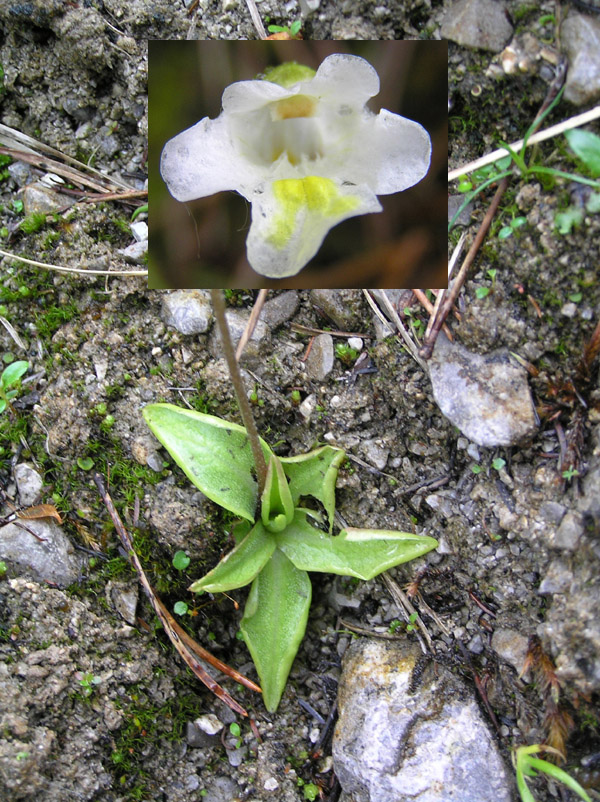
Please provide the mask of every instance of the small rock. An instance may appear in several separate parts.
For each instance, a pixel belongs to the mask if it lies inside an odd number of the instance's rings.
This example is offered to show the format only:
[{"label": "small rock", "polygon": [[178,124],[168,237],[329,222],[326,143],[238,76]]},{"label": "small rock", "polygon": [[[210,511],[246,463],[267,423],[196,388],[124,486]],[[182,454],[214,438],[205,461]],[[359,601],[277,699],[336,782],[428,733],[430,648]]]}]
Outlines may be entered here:
[{"label": "small rock", "polygon": [[573,302],[568,302],[562,306],[561,311],[562,315],[569,318],[573,318],[577,313],[577,305]]},{"label": "small rock", "polygon": [[231,749],[227,751],[227,759],[231,767],[239,767],[243,763],[247,756],[248,748],[249,747],[243,746],[237,748]]},{"label": "small rock", "polygon": [[357,351],[361,351],[363,347],[363,340],[358,337],[350,337],[347,342],[348,346],[353,349]]},{"label": "small rock", "polygon": [[506,13],[506,9],[503,3],[496,0],[460,0],[451,6],[443,21],[441,28],[441,36],[462,45],[491,51],[497,53],[501,51],[511,38],[513,30]]},{"label": "small rock", "polygon": [[299,412],[304,420],[304,423],[308,424],[316,406],[316,394],[311,394],[306,397],[298,407]]},{"label": "small rock", "polygon": [[59,526],[51,519],[27,520],[26,527],[45,540],[40,541],[29,532],[12,522],[0,528],[0,558],[12,564],[17,572],[31,577],[36,580],[53,583],[62,587],[69,585],[77,580],[80,568],[80,561],[76,554],[72,545]]},{"label": "small rock", "polygon": [[56,212],[60,209],[73,204],[74,200],[44,186],[40,182],[36,182],[25,187],[22,194],[24,210],[26,215],[30,215],[36,213],[52,213]]},{"label": "small rock", "polygon": [[41,490],[43,486],[43,479],[32,466],[26,463],[21,463],[15,466],[14,475],[21,505],[26,506],[30,506],[39,503]]},{"label": "small rock", "polygon": [[136,621],[136,611],[138,600],[138,592],[137,585],[132,587],[119,583],[108,581],[106,588],[106,594],[115,609],[124,620],[131,625],[134,625]]},{"label": "small rock", "polygon": [[186,739],[187,745],[193,748],[204,748],[214,746],[216,741],[215,736],[211,736],[198,727],[195,721],[194,722],[188,721],[186,727]]},{"label": "small rock", "polygon": [[541,595],[547,595],[567,593],[573,580],[573,573],[565,564],[562,560],[553,560],[550,564],[546,574],[539,587],[538,592]]},{"label": "small rock", "polygon": [[105,353],[98,353],[93,355],[92,360],[96,377],[101,383],[106,377],[108,369],[108,359]]},{"label": "small rock", "polygon": [[[448,195],[448,222],[450,222],[458,211],[465,199],[464,195]],[[455,222],[454,225],[460,225],[465,226],[470,224],[473,210],[473,203],[468,203],[460,213]]]},{"label": "small rock", "polygon": [[381,443],[375,440],[366,440],[361,445],[361,451],[366,461],[371,465],[379,470],[383,470],[387,463],[389,455],[389,449],[382,446]]},{"label": "small rock", "polygon": [[447,669],[439,665],[426,667],[419,686],[413,694],[409,692],[414,666],[420,654],[419,647],[409,642],[389,643],[365,639],[351,644],[344,658],[338,698],[339,718],[334,735],[333,750],[334,769],[342,787],[354,802],[398,802],[409,799],[413,802],[490,802],[509,802],[512,798],[512,783],[494,740],[479,710],[474,693]]},{"label": "small rock", "polygon": [[510,629],[496,629],[492,636],[491,645],[500,657],[512,665],[519,674],[523,668],[528,647],[528,638],[516,630]]},{"label": "small rock", "polygon": [[551,541],[551,545],[556,548],[574,552],[578,547],[585,528],[583,518],[580,513],[566,512]]},{"label": "small rock", "polygon": [[534,435],[537,427],[535,412],[528,385],[526,371],[511,362],[507,351],[502,350],[483,356],[472,353],[441,335],[437,340],[433,355],[429,362],[429,370],[435,400],[443,414],[467,437],[479,445],[488,447],[513,445]]},{"label": "small rock", "polygon": [[356,297],[356,290],[322,289],[313,289],[310,294],[310,299],[311,303],[317,310],[322,312],[332,322],[341,330],[352,331],[357,324],[357,318],[352,309],[352,303]]},{"label": "small rock", "polygon": [[569,60],[569,69],[567,75],[564,95],[565,99],[577,105],[585,105],[594,101],[600,97],[600,18],[582,13],[571,13],[563,23],[561,29],[562,46]]},{"label": "small rock", "polygon": [[127,261],[134,264],[142,264],[144,257],[148,250],[148,241],[146,240],[141,242],[135,242],[123,249],[118,249],[117,252]]},{"label": "small rock", "polygon": [[303,16],[307,16],[314,11],[318,9],[320,4],[320,0],[299,0],[300,6]]},{"label": "small rock", "polygon": [[148,227],[147,222],[142,221],[131,223],[131,230],[134,237],[137,242],[142,242],[148,239]]},{"label": "small rock", "polygon": [[[299,303],[299,297],[297,292],[293,290],[288,290],[267,301],[263,308],[261,316],[262,320],[272,329],[276,328],[292,317],[297,310]],[[235,1],[237,6],[237,0]]]},{"label": "small rock", "polygon": [[547,501],[542,504],[539,511],[540,518],[549,523],[557,525],[560,523],[566,511],[565,506],[557,502],[551,501]]},{"label": "small rock", "polygon": [[21,187],[27,184],[31,180],[32,174],[31,167],[23,162],[15,162],[7,166],[8,173],[18,186]]},{"label": "small rock", "polygon": [[213,736],[222,730],[224,726],[223,722],[219,720],[215,714],[210,713],[199,717],[194,721],[196,726],[208,735]]},{"label": "small rock", "polygon": [[333,339],[331,335],[327,334],[321,334],[315,337],[312,347],[306,361],[306,369],[310,378],[317,380],[321,380],[325,378],[333,368],[334,360],[334,354]]},{"label": "small rock", "polygon": [[173,327],[183,334],[187,335],[204,333],[208,331],[212,320],[212,309],[208,293],[193,289],[191,290],[178,290],[163,296],[163,306],[162,317],[166,324]]},{"label": "small rock", "polygon": [[200,777],[196,774],[189,774],[185,779],[184,783],[184,787],[187,792],[192,792],[198,789],[200,784]]},{"label": "small rock", "polygon": [[[267,324],[259,318],[251,336],[244,349],[242,356],[242,362],[253,368],[262,363],[261,348],[270,340],[270,330]],[[233,346],[236,347],[246,328],[250,317],[250,312],[242,309],[226,309],[226,319]],[[221,357],[223,353],[218,328],[215,326],[211,342],[211,352],[217,357]]]}]

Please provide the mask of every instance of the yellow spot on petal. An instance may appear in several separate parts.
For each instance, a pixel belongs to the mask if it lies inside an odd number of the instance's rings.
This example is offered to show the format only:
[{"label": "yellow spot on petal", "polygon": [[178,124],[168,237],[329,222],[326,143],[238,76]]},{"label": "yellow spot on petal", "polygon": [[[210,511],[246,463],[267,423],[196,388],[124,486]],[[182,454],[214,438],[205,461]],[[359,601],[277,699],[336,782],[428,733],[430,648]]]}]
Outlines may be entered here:
[{"label": "yellow spot on petal", "polygon": [[271,120],[276,121],[297,118],[314,116],[317,106],[317,102],[315,98],[305,95],[294,95],[271,104]]},{"label": "yellow spot on petal", "polygon": [[278,206],[278,212],[273,218],[270,232],[267,238],[274,247],[281,248],[286,246],[295,230],[298,214],[304,209],[313,215],[325,218],[340,218],[358,206],[359,198],[341,195],[334,181],[330,179],[316,176],[311,176],[300,179],[284,179],[273,182],[273,193]]}]

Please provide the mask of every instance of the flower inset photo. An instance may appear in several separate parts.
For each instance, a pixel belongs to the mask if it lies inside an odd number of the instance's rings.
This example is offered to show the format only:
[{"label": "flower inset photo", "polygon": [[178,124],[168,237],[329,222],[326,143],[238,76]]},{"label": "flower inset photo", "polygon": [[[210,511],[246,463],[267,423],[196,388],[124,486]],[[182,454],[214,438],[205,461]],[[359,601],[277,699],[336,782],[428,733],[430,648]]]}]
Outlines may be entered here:
[{"label": "flower inset photo", "polygon": [[447,44],[442,42],[214,42],[150,41],[149,140],[151,236],[148,285],[153,288],[400,287],[447,285],[447,195],[444,187],[447,164]]}]

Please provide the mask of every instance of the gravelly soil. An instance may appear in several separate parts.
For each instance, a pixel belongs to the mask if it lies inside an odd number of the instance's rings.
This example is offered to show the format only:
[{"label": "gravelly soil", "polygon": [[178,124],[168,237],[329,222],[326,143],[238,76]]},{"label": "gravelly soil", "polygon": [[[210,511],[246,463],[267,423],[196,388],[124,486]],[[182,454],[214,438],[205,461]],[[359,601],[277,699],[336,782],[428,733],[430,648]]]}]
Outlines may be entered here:
[{"label": "gravelly soil", "polygon": [[[13,460],[34,462],[45,479],[44,497],[68,514],[64,529],[76,544],[97,540],[109,560],[85,568],[79,583],[64,590],[11,575],[0,584],[3,641],[0,689],[4,730],[0,765],[12,799],[31,800],[43,792],[48,800],[200,799],[204,789],[216,799],[269,798],[262,786],[273,775],[279,780],[278,800],[301,800],[297,779],[330,781],[327,743],[321,759],[307,757],[321,730],[296,701],[306,699],[326,719],[334,699],[341,654],[349,636],[337,632],[340,603],[342,616],[363,627],[386,627],[399,616],[379,580],[357,585],[325,579],[316,588],[309,628],[279,712],[268,718],[247,692],[227,686],[256,717],[264,743],[260,746],[244,724],[242,752],[215,745],[187,747],[185,723],[210,710],[228,722],[227,712],[181,667],[142,598],[136,627],[127,626],[114,610],[111,590],[137,588],[88,475],[77,468],[77,459],[89,455],[105,476],[110,471],[112,492],[125,520],[132,525],[139,497],[138,547],[153,579],[168,605],[185,596],[185,585],[225,548],[222,517],[196,495],[169,462],[159,474],[136,461],[148,443],[139,411],[144,402],[180,399],[173,387],[195,387],[196,399],[223,416],[237,420],[229,385],[206,337],[184,337],[161,322],[161,292],[147,292],[141,279],[112,279],[46,274],[18,263],[3,262],[0,305],[28,348],[21,352],[3,327],[0,350],[31,361],[34,376],[17,416],[0,418],[2,479],[10,488]],[[589,686],[598,654],[580,621],[597,596],[598,558],[593,523],[580,550],[566,556],[553,548],[554,525],[539,514],[548,501],[573,511],[586,485],[562,482],[556,470],[557,432],[546,416],[536,441],[503,454],[472,448],[442,417],[432,401],[428,380],[393,339],[372,343],[377,375],[360,377],[353,389],[340,382],[348,370],[339,361],[324,382],[308,380],[300,358],[307,342],[284,325],[245,363],[260,379],[257,419],[267,439],[289,453],[308,449],[327,434],[368,463],[374,444],[389,450],[385,476],[354,466],[341,471],[339,508],[346,519],[359,525],[418,529],[440,538],[441,549],[427,561],[447,573],[423,585],[429,603],[466,647],[501,724],[504,747],[545,737],[543,693],[494,654],[480,609],[466,594],[467,587],[497,612],[491,627],[541,635],[544,647],[564,667],[563,701],[576,726],[569,742],[569,769],[579,769],[581,757],[598,751],[597,684]],[[190,20],[180,6],[165,2],[105,2],[100,9],[55,1],[4,5],[0,10],[0,61],[5,71],[1,121],[70,154],[109,171],[142,175],[145,168],[145,37],[253,37],[245,7],[222,12],[208,3]],[[541,413],[547,405],[568,433],[578,402],[560,388],[560,380],[571,377],[600,312],[597,279],[599,228],[597,216],[566,238],[553,230],[554,209],[570,201],[562,188],[537,188],[520,199],[533,216],[524,233],[502,242],[492,235],[461,301],[462,322],[455,330],[464,345],[481,352],[505,344],[542,370],[532,384]],[[456,162],[480,155],[498,133],[507,140],[520,136],[545,94],[546,84],[536,76],[518,79],[519,105],[511,101],[516,85],[495,83],[483,75],[490,58],[450,46],[453,95],[452,152]],[[13,252],[86,268],[121,264],[113,254],[131,240],[126,228],[132,209],[78,207],[72,222],[2,240]],[[434,1],[371,16],[361,4],[328,5],[306,25],[307,35],[386,38],[435,35],[445,5]],[[240,670],[253,671],[244,647],[235,637],[238,613],[227,598],[201,610],[191,622],[197,639]],[[582,430],[579,475],[597,477],[598,400],[591,393]],[[347,299],[348,318],[333,321],[334,327],[373,334],[373,322],[359,292]],[[537,592],[555,561],[565,561],[577,594]],[[306,427],[289,399],[294,387],[316,394],[320,409]],[[332,324],[303,291],[295,322],[321,327]],[[11,233],[20,219],[12,204],[17,187],[3,180],[0,221]],[[184,546],[193,558],[187,577],[177,577],[169,562],[175,550]],[[441,489],[403,492],[407,487],[435,478],[449,479]],[[439,648],[453,654],[457,643],[430,625]],[[477,286],[493,287],[488,268],[498,269],[491,296],[479,300]],[[80,681],[87,672],[100,679],[88,697]],[[276,21],[288,18],[280,4],[263,4]],[[542,781],[535,787],[538,800],[557,799]],[[538,11],[529,9],[518,24],[534,25]],[[472,101],[471,80],[483,87],[478,106]],[[401,584],[411,578],[411,568],[393,572]],[[501,474],[490,465],[500,455],[508,463]],[[100,381],[94,364],[105,363],[107,376]],[[247,308],[252,298],[241,293],[234,301]],[[91,124],[78,141],[73,134],[84,123]],[[543,158],[556,158],[550,145]]]}]

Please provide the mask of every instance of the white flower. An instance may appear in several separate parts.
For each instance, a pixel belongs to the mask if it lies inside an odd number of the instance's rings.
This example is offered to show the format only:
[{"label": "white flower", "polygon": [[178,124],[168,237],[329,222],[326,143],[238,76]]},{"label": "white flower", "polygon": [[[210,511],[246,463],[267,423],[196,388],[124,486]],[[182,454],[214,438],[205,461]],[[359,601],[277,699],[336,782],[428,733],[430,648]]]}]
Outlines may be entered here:
[{"label": "white flower", "polygon": [[174,198],[184,202],[226,190],[235,190],[252,203],[252,221],[247,242],[248,260],[255,271],[267,277],[280,278],[297,274],[316,253],[330,228],[349,217],[383,210],[376,195],[390,194],[410,188],[426,175],[430,162],[431,144],[429,135],[421,125],[383,109],[376,115],[364,106],[367,100],[379,92],[379,78],[374,68],[363,58],[335,53],[324,60],[317,71],[291,62],[269,70],[263,80],[240,81],[227,87],[222,98],[223,111],[216,120],[205,118],[166,143],[161,158],[161,174]]}]

